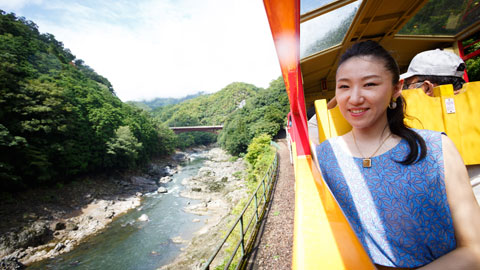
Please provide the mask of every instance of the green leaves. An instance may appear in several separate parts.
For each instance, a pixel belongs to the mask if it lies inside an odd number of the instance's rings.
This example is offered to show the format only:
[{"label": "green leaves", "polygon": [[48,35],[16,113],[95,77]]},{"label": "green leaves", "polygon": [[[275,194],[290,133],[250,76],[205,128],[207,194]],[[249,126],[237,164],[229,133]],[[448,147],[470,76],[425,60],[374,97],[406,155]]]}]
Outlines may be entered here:
[{"label": "green leaves", "polygon": [[258,135],[260,136],[254,138],[251,143],[248,147],[247,154],[245,155],[245,159],[250,165],[255,166],[260,155],[263,154],[270,145],[271,138],[269,135],[265,134]]},{"label": "green leaves", "polygon": [[253,139],[248,148],[246,156],[245,154],[245,159],[249,164],[249,171],[247,179],[251,182],[257,182],[260,178],[264,176],[272,162],[275,156],[276,152],[270,144],[271,140],[270,136],[266,134],[261,134]]},{"label": "green leaves", "polygon": [[[247,100],[256,95],[260,89],[251,84],[236,82],[228,85],[221,90],[213,94],[199,96],[193,99],[188,99],[183,102],[156,108],[153,113],[159,121],[164,123],[169,126],[187,126],[210,125],[223,125],[226,121],[230,121],[231,117],[238,111],[241,110],[241,105]],[[212,133],[200,132],[192,132],[178,135],[177,147],[183,148],[201,144],[205,145],[217,141],[217,135]],[[246,150],[249,138],[244,137],[241,133],[239,141],[235,139],[226,148],[233,152],[240,153],[237,149]],[[164,100],[171,102],[175,101]],[[235,137],[235,134],[230,135]],[[247,131],[245,126],[245,132]]]},{"label": "green leaves", "polygon": [[128,126],[120,126],[115,132],[115,136],[110,139],[107,143],[107,154],[113,158],[110,159],[110,165],[114,167],[120,167],[124,166],[129,167],[133,167],[138,156],[139,151],[142,149],[142,143],[138,142],[137,138],[133,134]]},{"label": "green leaves", "polygon": [[39,184],[50,183],[82,173],[109,168],[126,168],[142,164],[153,155],[160,155],[172,153],[175,138],[173,132],[163,125],[155,121],[143,111],[121,102],[113,93],[113,88],[107,79],[99,75],[81,60],[73,61],[75,56],[50,34],[40,34],[35,24],[31,22],[0,11],[0,188],[5,191]]},{"label": "green leaves", "polygon": [[227,119],[219,139],[220,144],[232,155],[237,155],[245,153],[250,142],[253,138],[262,134],[266,134],[273,137],[277,134],[284,124],[285,118],[289,110],[289,106],[288,99],[282,77],[271,82],[270,87],[264,90],[259,90],[254,97],[247,99],[244,107],[233,112]]}]

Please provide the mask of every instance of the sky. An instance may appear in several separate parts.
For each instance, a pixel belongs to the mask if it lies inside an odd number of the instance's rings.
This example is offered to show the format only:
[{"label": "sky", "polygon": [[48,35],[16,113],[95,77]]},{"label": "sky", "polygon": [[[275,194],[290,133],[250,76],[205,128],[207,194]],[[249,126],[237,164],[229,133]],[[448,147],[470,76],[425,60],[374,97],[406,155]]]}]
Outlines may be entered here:
[{"label": "sky", "polygon": [[141,100],[149,100],[159,97],[181,97],[201,91],[212,93],[220,90],[232,82],[245,82],[266,88],[272,80],[277,79],[281,72],[262,0],[66,0],[0,0],[0,8],[7,12],[12,12],[36,23],[41,33],[50,33],[76,56],[112,83],[116,94],[122,101]]}]

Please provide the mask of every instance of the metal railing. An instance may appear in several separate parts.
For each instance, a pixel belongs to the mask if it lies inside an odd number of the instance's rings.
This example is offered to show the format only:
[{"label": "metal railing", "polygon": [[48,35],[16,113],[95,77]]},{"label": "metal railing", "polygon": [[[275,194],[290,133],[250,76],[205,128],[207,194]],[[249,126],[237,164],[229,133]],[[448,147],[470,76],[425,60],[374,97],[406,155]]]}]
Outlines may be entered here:
[{"label": "metal railing", "polygon": [[[237,232],[240,233],[238,242],[233,244],[234,249],[231,253],[230,257],[224,256],[224,258],[228,258],[228,261],[223,263],[225,264],[223,269],[230,269],[236,257],[239,259],[235,269],[240,269],[246,264],[246,256],[251,250],[255,241],[256,236],[270,199],[274,182],[276,180],[278,172],[278,154],[276,153],[274,159],[267,172],[263,177],[237,219],[230,229],[209,260],[203,267],[204,270],[210,270],[211,265],[214,260],[219,254],[222,249],[226,249],[228,248],[226,244],[228,240],[239,236],[235,234],[235,230],[238,226]],[[252,226],[254,219],[255,221],[254,227]],[[229,253],[228,251],[224,251],[224,253]]]}]

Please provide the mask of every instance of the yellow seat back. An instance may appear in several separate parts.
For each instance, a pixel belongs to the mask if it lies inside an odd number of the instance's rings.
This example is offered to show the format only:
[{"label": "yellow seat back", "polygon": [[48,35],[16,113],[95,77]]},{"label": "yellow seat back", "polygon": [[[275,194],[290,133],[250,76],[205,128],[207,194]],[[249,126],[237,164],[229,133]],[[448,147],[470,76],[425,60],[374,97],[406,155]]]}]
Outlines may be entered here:
[{"label": "yellow seat back", "polygon": [[466,165],[480,164],[480,112],[478,109],[480,105],[480,82],[465,83],[459,94],[455,95],[454,94],[452,85],[442,85],[434,88],[434,97],[430,97],[424,94],[421,89],[414,89],[401,92],[407,102],[406,114],[418,118],[416,119],[406,119],[406,124],[414,128],[422,128],[435,130],[445,132],[455,144],[461,155]]},{"label": "yellow seat back", "polygon": [[350,131],[351,127],[349,123],[345,120],[338,107],[328,110],[327,107],[327,103],[325,99],[316,100],[314,104],[315,106],[317,121],[318,124],[319,140],[320,143],[326,140],[331,137],[340,136]]}]

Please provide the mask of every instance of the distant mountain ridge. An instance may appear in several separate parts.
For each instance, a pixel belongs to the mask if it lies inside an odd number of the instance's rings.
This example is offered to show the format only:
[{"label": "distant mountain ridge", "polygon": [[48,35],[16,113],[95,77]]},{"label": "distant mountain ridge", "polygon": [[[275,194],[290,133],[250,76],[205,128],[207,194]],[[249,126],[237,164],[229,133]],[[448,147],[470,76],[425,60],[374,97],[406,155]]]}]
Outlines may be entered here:
[{"label": "distant mountain ridge", "polygon": [[145,110],[154,110],[157,108],[169,105],[172,105],[180,103],[200,96],[207,95],[208,95],[205,91],[200,91],[195,94],[188,95],[184,97],[178,98],[156,98],[152,100],[134,101],[128,101],[129,104],[134,105]]}]

